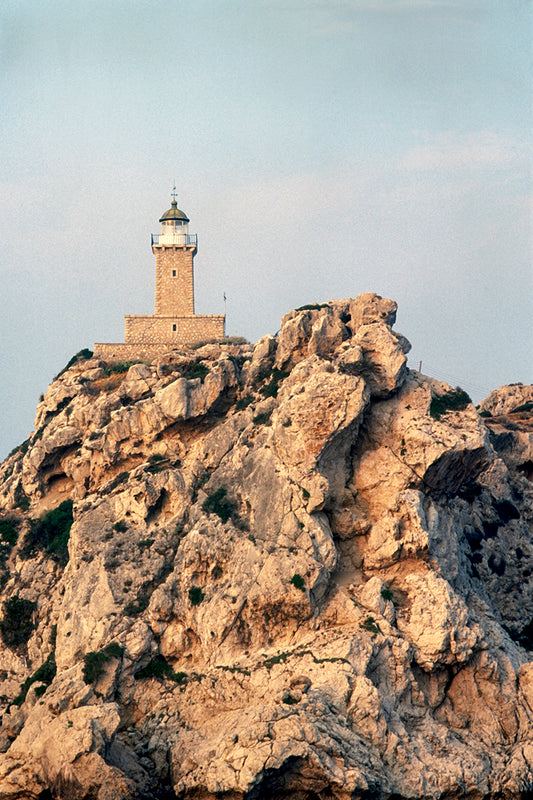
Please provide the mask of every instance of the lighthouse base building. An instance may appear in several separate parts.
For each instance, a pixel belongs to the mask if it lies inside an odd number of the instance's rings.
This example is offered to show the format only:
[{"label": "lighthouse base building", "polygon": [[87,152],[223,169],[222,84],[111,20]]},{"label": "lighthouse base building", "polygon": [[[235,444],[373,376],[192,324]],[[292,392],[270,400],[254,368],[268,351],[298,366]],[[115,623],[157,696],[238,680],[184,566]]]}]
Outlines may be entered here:
[{"label": "lighthouse base building", "polygon": [[151,359],[169,350],[223,338],[225,329],[225,315],[196,315],[194,309],[194,257],[197,251],[197,234],[189,234],[189,220],[185,213],[178,208],[175,198],[169,210],[160,217],[160,234],[152,235],[152,250],[156,258],[155,315],[125,315],[125,343],[95,343],[94,355],[105,360],[115,360]]}]

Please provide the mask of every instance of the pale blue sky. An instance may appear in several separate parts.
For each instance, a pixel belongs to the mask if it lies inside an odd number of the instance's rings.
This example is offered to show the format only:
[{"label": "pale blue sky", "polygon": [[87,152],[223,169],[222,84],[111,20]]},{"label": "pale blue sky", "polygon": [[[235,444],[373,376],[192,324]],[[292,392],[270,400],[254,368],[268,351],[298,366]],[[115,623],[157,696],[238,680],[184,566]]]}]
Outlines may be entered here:
[{"label": "pale blue sky", "polygon": [[531,83],[533,6],[531,0],[170,0],[87,0],[82,2],[4,0],[0,9],[1,97],[0,222],[3,242],[0,269],[3,302],[0,401],[0,457],[29,435],[39,394],[75,351],[99,341],[122,341],[124,313],[153,313],[154,265],[149,243],[176,179],[179,206],[186,211],[199,238],[196,272],[197,312],[219,313],[228,295],[227,331],[253,340],[279,328],[281,314],[300,304],[374,291],[399,302],[397,328],[413,342],[410,365],[468,390],[476,402],[501,383],[533,380],[531,172]]}]

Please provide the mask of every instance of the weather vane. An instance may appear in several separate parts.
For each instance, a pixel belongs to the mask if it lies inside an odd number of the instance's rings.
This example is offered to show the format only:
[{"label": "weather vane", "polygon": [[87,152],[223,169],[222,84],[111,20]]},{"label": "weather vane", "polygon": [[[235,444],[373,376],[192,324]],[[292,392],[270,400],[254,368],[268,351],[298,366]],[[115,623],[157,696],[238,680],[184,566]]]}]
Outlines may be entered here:
[{"label": "weather vane", "polygon": [[176,185],[174,181],[174,183],[173,190],[171,194],[172,198],[173,196],[174,201],[176,201],[177,195],[176,189]]}]

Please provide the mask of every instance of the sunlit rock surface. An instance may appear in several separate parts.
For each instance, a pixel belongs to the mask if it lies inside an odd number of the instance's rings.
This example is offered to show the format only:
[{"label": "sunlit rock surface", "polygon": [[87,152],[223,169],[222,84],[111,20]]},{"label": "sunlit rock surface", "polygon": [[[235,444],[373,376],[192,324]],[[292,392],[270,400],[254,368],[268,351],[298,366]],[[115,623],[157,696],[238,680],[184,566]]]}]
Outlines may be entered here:
[{"label": "sunlit rock surface", "polygon": [[287,313],[278,336],[265,336],[255,345],[211,344],[196,350],[174,351],[150,364],[115,365],[81,358],[54,380],[38,406],[34,434],[0,466],[0,705],[0,800],[170,800],[321,800],[522,798],[533,793],[533,465],[532,386],[500,387],[476,410],[464,393],[407,368],[408,340],[393,330],[397,310],[395,302],[371,293]]}]

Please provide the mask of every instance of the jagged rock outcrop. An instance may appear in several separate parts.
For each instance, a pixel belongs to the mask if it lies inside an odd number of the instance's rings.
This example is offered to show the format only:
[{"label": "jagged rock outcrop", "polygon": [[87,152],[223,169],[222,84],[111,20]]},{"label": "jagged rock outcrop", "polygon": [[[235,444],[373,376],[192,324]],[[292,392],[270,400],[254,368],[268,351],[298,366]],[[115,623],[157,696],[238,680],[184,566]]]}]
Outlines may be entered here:
[{"label": "jagged rock outcrop", "polygon": [[521,410],[530,411],[533,403],[533,386],[518,383],[507,386],[503,386],[496,390],[491,391],[479,406],[480,411],[485,412],[492,416],[507,414]]},{"label": "jagged rock outcrop", "polygon": [[463,392],[407,369],[408,340],[393,330],[397,305],[372,293],[295,310],[283,318],[280,334],[252,345],[210,344],[196,350],[172,352],[150,364],[115,365],[81,358],[55,379],[37,408],[34,434],[0,466],[0,704],[0,799],[143,800],[262,800],[520,798],[533,793],[533,544],[531,387],[502,387],[476,410]]}]

